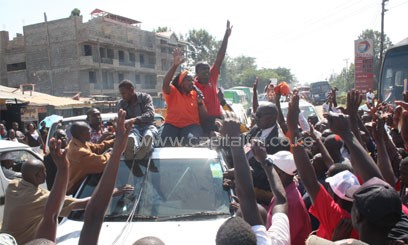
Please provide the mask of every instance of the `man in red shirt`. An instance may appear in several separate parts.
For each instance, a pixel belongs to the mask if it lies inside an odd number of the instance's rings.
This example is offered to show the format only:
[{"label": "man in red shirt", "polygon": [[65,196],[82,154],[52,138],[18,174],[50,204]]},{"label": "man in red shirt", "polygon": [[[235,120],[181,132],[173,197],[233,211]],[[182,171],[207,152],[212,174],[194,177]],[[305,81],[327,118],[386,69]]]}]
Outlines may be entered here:
[{"label": "man in red shirt", "polygon": [[218,79],[220,71],[221,66],[225,56],[228,43],[228,39],[231,33],[232,28],[229,21],[227,21],[227,28],[220,48],[217,54],[215,62],[210,69],[209,63],[203,62],[198,62],[195,67],[196,76],[194,82],[194,83],[202,92],[204,96],[204,102],[207,109],[208,114],[208,118],[201,122],[204,132],[204,134],[209,135],[210,132],[216,130],[215,119],[221,117],[222,111],[220,106],[220,102],[217,95]]}]

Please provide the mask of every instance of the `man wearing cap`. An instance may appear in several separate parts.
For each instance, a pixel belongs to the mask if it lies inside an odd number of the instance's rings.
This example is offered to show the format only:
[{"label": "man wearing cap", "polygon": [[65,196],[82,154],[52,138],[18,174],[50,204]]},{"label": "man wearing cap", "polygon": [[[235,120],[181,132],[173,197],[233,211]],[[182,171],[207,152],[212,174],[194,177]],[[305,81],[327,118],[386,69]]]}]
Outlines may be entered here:
[{"label": "man wearing cap", "polygon": [[[278,174],[285,189],[288,205],[288,215],[290,226],[290,230],[291,244],[297,245],[298,244],[303,244],[311,232],[312,231],[311,226],[310,218],[302,198],[293,179],[293,178],[296,173],[296,166],[292,154],[288,151],[280,151],[272,155],[266,155],[266,151],[264,147],[260,147],[255,144],[252,147],[255,157],[263,163],[272,165]],[[275,197],[273,197],[268,207],[266,228],[269,229],[272,224],[272,220],[273,210],[276,202]]]}]

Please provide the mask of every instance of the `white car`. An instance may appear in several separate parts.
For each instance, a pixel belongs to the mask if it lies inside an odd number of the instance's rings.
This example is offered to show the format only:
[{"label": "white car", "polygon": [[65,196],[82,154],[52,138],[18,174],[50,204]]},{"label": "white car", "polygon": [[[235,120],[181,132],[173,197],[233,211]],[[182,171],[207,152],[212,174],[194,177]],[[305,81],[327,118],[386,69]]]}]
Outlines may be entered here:
[{"label": "white car", "polygon": [[[163,148],[155,148],[151,156],[151,160],[136,162],[121,160],[116,185],[117,189],[126,184],[134,186],[135,190],[131,193],[112,198],[107,210],[104,222],[102,226],[99,238],[99,244],[131,244],[142,237],[155,236],[161,239],[166,244],[215,244],[215,239],[218,229],[223,222],[231,216],[229,205],[231,200],[230,191],[224,190],[223,185],[223,173],[226,169],[226,165],[221,154],[207,148],[179,147],[165,147]],[[60,223],[57,233],[57,244],[77,244],[83,224],[84,211],[75,211]],[[99,177],[94,175],[84,181],[76,195],[79,198],[90,196],[96,187]]]},{"label": "white car", "polygon": [[[299,102],[299,107],[302,114],[305,119],[307,120],[309,117],[316,116],[319,123],[322,120],[320,115],[317,111],[314,105],[306,101],[301,99]],[[283,114],[285,118],[286,119],[288,108],[288,102],[281,102],[281,109]]]},{"label": "white car", "polygon": [[[37,159],[43,161],[43,157],[34,152],[28,145],[16,142],[5,140],[0,140],[0,158],[5,154],[9,154],[13,157],[14,163],[11,169],[16,172],[20,172],[21,167],[22,163],[28,160]],[[3,216],[5,200],[5,192],[11,179],[7,178],[4,172],[4,169],[2,165],[0,172],[0,221],[3,221]],[[46,188],[45,183],[41,186]]]}]

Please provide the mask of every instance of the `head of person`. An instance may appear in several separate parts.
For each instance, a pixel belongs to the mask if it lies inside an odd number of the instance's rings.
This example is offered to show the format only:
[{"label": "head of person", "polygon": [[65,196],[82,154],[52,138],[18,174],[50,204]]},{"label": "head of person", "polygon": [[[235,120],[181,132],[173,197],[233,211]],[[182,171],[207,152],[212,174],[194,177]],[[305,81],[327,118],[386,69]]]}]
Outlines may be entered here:
[{"label": "head of person", "polygon": [[333,159],[335,163],[343,161],[343,158],[341,154],[341,150],[344,144],[344,143],[340,136],[335,134],[331,134],[327,136],[326,136],[324,141],[324,145],[327,149],[330,155]]},{"label": "head of person", "polygon": [[266,129],[271,127],[275,125],[277,120],[278,112],[276,107],[273,103],[269,102],[270,103],[266,103],[259,106],[255,114],[255,122],[258,127],[262,129]]},{"label": "head of person", "polygon": [[44,164],[39,160],[35,159],[31,159],[26,161],[22,164],[21,171],[23,180],[27,181],[35,186],[37,186],[45,182],[46,176],[46,170]]},{"label": "head of person", "polygon": [[405,184],[403,185],[408,186],[408,157],[405,157],[400,163],[400,168],[399,166],[400,173],[400,177],[399,177],[402,184]]},{"label": "head of person", "polygon": [[75,122],[71,125],[70,130],[70,132],[73,138],[74,138],[84,143],[85,142],[90,141],[91,138],[90,129],[87,123],[83,122]]},{"label": "head of person", "polygon": [[216,244],[219,245],[256,245],[257,243],[256,236],[252,230],[250,225],[241,218],[239,217],[231,217],[222,224],[219,228],[216,237]]},{"label": "head of person", "polygon": [[89,124],[91,127],[95,128],[99,127],[102,123],[102,120],[100,112],[97,108],[92,108],[88,110],[86,114],[87,115],[86,120]]},{"label": "head of person", "polygon": [[185,94],[190,92],[193,88],[193,83],[194,79],[192,75],[186,70],[181,72],[173,79],[172,83],[180,92]]},{"label": "head of person", "polygon": [[285,187],[292,183],[293,182],[293,178],[296,174],[297,170],[293,156],[293,154],[289,151],[280,151],[272,155],[268,155],[268,157],[273,163],[274,168],[278,174],[282,182],[282,183]]},{"label": "head of person", "polygon": [[210,77],[210,66],[207,62],[203,61],[199,61],[195,66],[195,71],[198,82],[203,83],[208,83],[208,81]]},{"label": "head of person", "polygon": [[312,165],[316,174],[317,178],[324,177],[324,178],[326,177],[326,173],[328,170],[323,158],[321,154],[322,153],[318,153],[314,155],[311,162],[312,162]]},{"label": "head of person", "polygon": [[14,130],[18,130],[19,129],[19,125],[18,122],[12,122],[12,127]]},{"label": "head of person", "polygon": [[5,152],[7,153],[2,153],[0,157],[1,162],[1,166],[5,167],[7,169],[13,168],[12,167],[14,163],[14,158],[15,158],[12,154],[11,152]]},{"label": "head of person", "polygon": [[335,175],[330,176],[325,180],[328,184],[328,191],[331,195],[336,203],[340,205],[340,207],[349,212],[351,212],[351,210],[353,199],[352,194],[350,194],[350,191],[355,190],[360,187],[359,181],[355,175],[351,171],[347,170],[337,172],[343,168],[341,165],[348,166],[344,164],[335,164],[336,166],[330,168],[328,173]]},{"label": "head of person", "polygon": [[149,236],[141,238],[133,243],[133,245],[165,245],[165,244],[162,240],[157,237],[152,236]]},{"label": "head of person", "polygon": [[[352,211],[352,222],[353,226],[360,234],[360,237],[366,237],[371,235],[369,234],[383,234],[385,239],[388,232],[401,218],[402,214],[402,203],[398,193],[389,184],[378,178],[374,177],[366,182],[354,192],[353,197],[354,199]],[[369,232],[366,234],[361,234],[363,232]]]},{"label": "head of person", "polygon": [[10,139],[14,139],[16,136],[15,130],[13,129],[9,129],[8,132],[8,138]]},{"label": "head of person", "polygon": [[369,93],[372,93],[372,89],[370,87],[368,90]]},{"label": "head of person", "polygon": [[267,85],[265,87],[264,91],[266,94],[267,100],[271,102],[274,102],[275,100],[275,87],[272,81],[273,80],[269,80]]},{"label": "head of person", "polygon": [[4,124],[0,123],[0,135],[6,134],[5,133],[5,129],[6,131]]},{"label": "head of person", "polygon": [[123,100],[129,103],[129,101],[130,103],[135,95],[135,93],[133,83],[129,80],[125,79],[119,83],[119,91]]},{"label": "head of person", "polygon": [[33,133],[35,129],[35,125],[32,123],[28,123],[30,124],[27,124],[26,128],[28,132],[32,133],[32,131]]},{"label": "head of person", "polygon": [[59,130],[56,130],[54,134],[54,138],[61,141],[61,148],[65,148],[67,145],[68,144],[67,135],[65,131],[66,130],[61,129],[57,129]]},{"label": "head of person", "polygon": [[41,128],[45,128],[46,126],[45,120],[44,122],[43,120],[40,124]]}]

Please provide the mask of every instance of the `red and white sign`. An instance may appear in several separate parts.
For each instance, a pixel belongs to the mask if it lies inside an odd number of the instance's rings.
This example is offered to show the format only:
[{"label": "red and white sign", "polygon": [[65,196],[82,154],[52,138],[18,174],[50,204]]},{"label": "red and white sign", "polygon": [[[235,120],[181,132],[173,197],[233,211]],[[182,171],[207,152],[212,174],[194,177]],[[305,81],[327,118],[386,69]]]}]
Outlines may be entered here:
[{"label": "red and white sign", "polygon": [[373,43],[372,39],[367,39],[365,40],[356,40],[355,43],[355,89],[365,92],[369,89],[373,89],[374,85],[374,69],[373,64],[374,58]]}]

